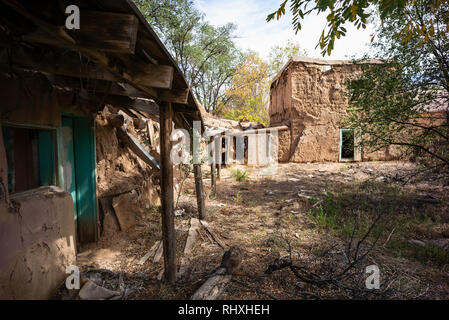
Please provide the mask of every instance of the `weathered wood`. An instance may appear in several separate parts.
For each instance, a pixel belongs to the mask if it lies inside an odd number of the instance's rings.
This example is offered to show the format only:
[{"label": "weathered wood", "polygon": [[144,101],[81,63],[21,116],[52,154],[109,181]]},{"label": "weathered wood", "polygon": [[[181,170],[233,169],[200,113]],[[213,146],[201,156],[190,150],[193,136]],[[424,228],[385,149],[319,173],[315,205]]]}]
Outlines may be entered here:
[{"label": "weathered wood", "polygon": [[202,220],[207,218],[207,214],[205,204],[205,197],[203,189],[203,183],[202,178],[201,165],[199,164],[194,164],[193,167],[194,167],[194,171],[195,187],[197,199],[198,214],[198,218]]},{"label": "weathered wood", "polygon": [[190,227],[184,250],[184,252],[183,256],[181,260],[179,271],[177,277],[181,278],[183,274],[187,271],[188,265],[188,264],[190,260],[189,256],[194,247],[197,235],[197,231],[199,227],[199,220],[195,218],[191,218],[190,225]]},{"label": "weathered wood", "polygon": [[160,243],[156,250],[156,252],[154,256],[153,262],[156,263],[158,263],[162,257],[163,253],[163,247],[162,243]]},{"label": "weathered wood", "polygon": [[[74,36],[79,44],[87,48],[101,50],[107,52],[134,54],[136,43],[139,24],[137,17],[131,14],[115,13],[91,11],[86,11],[82,10],[80,13],[80,29],[73,31]],[[22,36],[22,39],[27,42],[45,44],[57,47],[62,47],[62,43],[44,31],[40,29],[32,33]]]},{"label": "weathered wood", "polygon": [[123,115],[119,114],[111,114],[107,116],[107,118],[108,124],[116,128],[119,128],[123,126],[125,120]]},{"label": "weathered wood", "polygon": [[174,201],[173,178],[173,165],[170,158],[171,146],[171,137],[173,116],[173,112],[171,103],[163,103],[160,110],[160,131],[161,167],[161,189],[162,217],[162,226],[164,257],[164,275],[166,281],[173,284],[176,280],[176,238],[174,224],[174,210],[173,205]]},{"label": "weathered wood", "polygon": [[217,180],[220,181],[221,179],[221,164],[217,164],[216,167],[217,171],[216,169],[217,173]]},{"label": "weathered wood", "polygon": [[151,155],[140,143],[133,135],[126,130],[125,126],[121,126],[123,127],[118,128],[119,135],[123,142],[125,142],[130,149],[142,160],[151,167],[160,171],[161,165],[158,160]]},{"label": "weathered wood", "polygon": [[226,250],[227,248],[227,247],[219,238],[211,229],[209,225],[206,221],[202,220],[200,220],[200,222],[207,231],[212,237],[219,246],[223,248],[222,249]]},{"label": "weathered wood", "polygon": [[[151,86],[149,82],[153,79],[156,81],[155,86],[160,83],[169,84],[166,88],[171,89],[174,70],[171,66],[161,66],[166,67],[166,75],[170,76],[171,79],[161,79],[158,73],[154,74],[155,69],[160,66],[149,67],[148,81],[144,81],[142,74],[145,74],[147,65],[133,61],[133,66],[135,70],[139,70],[140,72],[139,76],[135,79],[134,74],[131,74],[124,72],[121,66],[115,63],[101,51],[87,48],[80,45],[68,34],[64,27],[59,27],[52,25],[45,21],[37,17],[20,3],[15,0],[2,0],[5,4],[32,22],[50,35],[54,37],[64,45],[84,56],[100,66],[113,75],[118,79],[122,80],[151,95],[151,92],[147,89]],[[37,69],[37,71],[42,71],[44,70]],[[30,70],[36,70],[34,67]],[[142,67],[140,71],[138,67]],[[16,53],[14,52],[14,57]]]},{"label": "weathered wood", "polygon": [[133,74],[133,80],[137,85],[141,85],[145,87],[157,88],[168,89],[172,89],[172,85],[174,72],[174,68],[170,66],[145,64],[135,66]]},{"label": "weathered wood", "polygon": [[212,164],[210,165],[211,169],[211,195],[216,195],[216,172],[215,167],[216,169],[215,152],[215,141],[214,137],[211,137],[211,141],[210,145],[211,147],[211,151],[210,149],[212,160]]},{"label": "weathered wood", "polygon": [[[159,115],[159,107],[154,101],[136,98],[135,99],[127,98],[129,97],[119,96],[108,95],[104,98],[104,102],[113,106],[132,108],[133,109],[141,112],[145,112],[149,114]],[[100,93],[97,97],[97,99],[102,99]]]},{"label": "weathered wood", "polygon": [[189,89],[187,88],[185,89],[180,89],[164,90],[159,92],[159,98],[161,101],[168,102],[183,104],[187,104],[188,100],[189,93]]},{"label": "weathered wood", "polygon": [[161,243],[160,239],[159,241],[156,241],[149,251],[139,260],[138,264],[141,265],[145,263],[148,259],[156,253],[156,251],[161,244]]},{"label": "weathered wood", "polygon": [[232,278],[232,275],[226,274],[226,268],[219,268],[196,292],[192,295],[191,300],[215,300],[219,298],[228,285]]},{"label": "weathered wood", "polygon": [[210,196],[215,196],[216,194],[216,166],[215,164],[211,164],[211,192]]},{"label": "weathered wood", "polygon": [[[115,78],[114,76],[108,73],[104,74],[102,73],[98,74],[98,69],[94,69],[92,72],[87,70],[88,74],[88,77],[99,77],[108,78],[105,80],[101,80],[93,78],[96,81],[75,78],[74,72],[68,72],[72,76],[52,74],[47,75],[52,84],[56,86],[80,89],[84,89],[93,92],[106,93],[114,95],[150,99],[157,99],[161,101],[186,104],[188,100],[189,89],[164,89],[146,88],[152,93],[150,95],[126,83],[117,83],[113,82]],[[174,108],[174,112],[196,112],[196,109],[178,106]],[[43,66],[48,70],[54,66]],[[86,69],[91,66],[85,66]]]},{"label": "weathered wood", "polygon": [[154,129],[153,122],[150,118],[147,122],[147,132],[149,139],[150,144],[154,149],[155,145],[155,134]]},{"label": "weathered wood", "polygon": [[150,99],[154,99],[158,97],[158,93],[156,89],[149,88],[148,90],[151,91],[151,95],[141,91],[130,85],[126,83],[120,83],[113,82],[114,77],[111,74],[111,81],[106,80],[90,79],[83,79],[72,77],[54,74],[46,74],[47,77],[53,85],[70,88],[79,89],[83,89],[92,92],[105,93],[113,95],[144,98]]}]

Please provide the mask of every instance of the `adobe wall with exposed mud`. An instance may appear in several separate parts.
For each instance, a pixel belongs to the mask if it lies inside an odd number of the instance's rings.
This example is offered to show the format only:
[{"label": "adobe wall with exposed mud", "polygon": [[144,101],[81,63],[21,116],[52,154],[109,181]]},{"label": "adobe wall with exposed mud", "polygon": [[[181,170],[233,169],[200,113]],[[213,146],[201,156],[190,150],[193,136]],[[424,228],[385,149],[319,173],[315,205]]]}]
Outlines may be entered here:
[{"label": "adobe wall with exposed mud", "polygon": [[[139,222],[139,217],[144,214],[150,206],[160,205],[159,194],[159,173],[153,169],[137,156],[133,152],[121,137],[117,129],[109,124],[107,116],[118,111],[110,107],[106,107],[96,118],[97,194],[99,203],[100,235],[106,237],[120,231],[127,231]],[[132,123],[126,129],[159,161],[158,144],[159,146],[158,122],[147,119],[148,123],[140,128]],[[151,142],[148,131],[149,126],[153,126],[154,136]]]},{"label": "adobe wall with exposed mud", "polygon": [[[339,162],[340,135],[340,121],[345,117],[347,101],[345,81],[356,76],[361,67],[348,61],[329,61],[306,58],[293,58],[280,72],[272,82],[270,108],[270,126],[286,125],[290,126],[290,132],[285,132],[280,135],[279,144],[279,161],[284,162]],[[391,160],[396,153],[391,150],[382,150],[375,153],[366,153],[355,150],[355,160]],[[370,63],[379,63],[378,60],[371,60]]]}]

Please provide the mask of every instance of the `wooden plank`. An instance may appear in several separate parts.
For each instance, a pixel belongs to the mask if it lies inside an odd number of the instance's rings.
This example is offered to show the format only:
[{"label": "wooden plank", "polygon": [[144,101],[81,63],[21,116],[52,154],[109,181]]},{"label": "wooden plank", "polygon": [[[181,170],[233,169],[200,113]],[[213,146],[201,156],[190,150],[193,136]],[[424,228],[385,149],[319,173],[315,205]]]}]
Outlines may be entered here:
[{"label": "wooden plank", "polygon": [[[90,49],[101,50],[107,52],[134,54],[136,45],[137,35],[139,24],[137,17],[131,14],[90,11],[80,11],[80,29],[71,31],[78,44]],[[40,29],[32,33],[22,36],[22,39],[27,42],[45,44],[57,47],[65,46],[59,40]]]},{"label": "wooden plank", "polygon": [[191,218],[190,225],[190,227],[184,250],[184,252],[183,256],[181,260],[179,271],[177,277],[180,279],[187,270],[189,261],[190,261],[189,255],[190,255],[194,247],[197,235],[197,231],[199,227],[199,220],[195,218]]},{"label": "wooden plank", "polygon": [[172,89],[172,85],[174,72],[174,68],[170,66],[160,65],[143,64],[134,66],[134,69],[132,73],[133,77],[133,81],[138,85],[146,87],[168,89]]},{"label": "wooden plank", "polygon": [[162,229],[164,253],[164,275],[166,282],[174,284],[176,280],[176,238],[174,226],[174,210],[173,205],[174,201],[173,178],[173,165],[170,156],[171,148],[172,144],[170,139],[172,130],[173,112],[171,103],[163,103],[160,110],[160,138],[161,160],[161,192],[162,212],[161,216],[162,222]]},{"label": "wooden plank", "polygon": [[154,168],[158,170],[160,170],[160,165],[158,161],[143,147],[135,137],[126,130],[122,128],[122,129],[128,138],[127,143],[131,150],[141,159],[147,164]]},{"label": "wooden plank", "polygon": [[157,99],[158,94],[156,89],[149,89],[153,93],[150,95],[147,93],[141,91],[132,86],[127,83],[122,83],[113,81],[97,80],[99,79],[92,80],[53,74],[46,74],[47,77],[52,84],[56,86],[68,88],[89,90],[87,91],[91,92],[106,93],[113,95],[132,97],[144,98],[149,99]]},{"label": "wooden plank", "polygon": [[161,243],[160,239],[159,241],[156,241],[149,251],[139,260],[138,264],[141,265],[145,263],[152,255],[154,255],[158,247],[159,247]]},{"label": "wooden plank", "polygon": [[154,263],[158,263],[162,257],[163,253],[163,246],[162,241],[157,248],[153,261]]},{"label": "wooden plank", "polygon": [[216,195],[216,172],[215,167],[216,169],[215,152],[215,141],[214,137],[211,137],[211,141],[210,145],[211,147],[211,151],[210,149],[212,160],[212,164],[210,165],[211,169],[211,195]]},{"label": "wooden plank", "polygon": [[56,54],[52,52],[48,52],[38,55],[22,47],[15,47],[13,55],[9,56],[8,55],[6,50],[2,50],[0,57],[0,65],[8,66],[11,62],[15,66],[25,69],[58,75],[62,75],[71,77],[103,80],[112,81],[116,81],[117,77],[108,71],[94,63],[83,63],[75,57],[69,54],[65,55]]},{"label": "wooden plank", "polygon": [[168,102],[183,104],[187,104],[188,102],[189,90],[188,88],[184,89],[179,89],[165,90],[161,90],[159,93],[159,98],[161,101]]},{"label": "wooden plank", "polygon": [[227,247],[218,237],[212,230],[207,222],[203,220],[200,220],[200,222],[220,247],[225,250],[227,249]]},{"label": "wooden plank", "polygon": [[226,288],[228,284],[232,279],[232,275],[226,273],[226,268],[222,267],[217,270],[196,292],[192,295],[191,300],[214,300],[218,299]]},{"label": "wooden plank", "polygon": [[152,148],[155,148],[155,134],[154,129],[153,122],[150,118],[147,122],[147,133],[149,138],[150,144]]},{"label": "wooden plank", "polygon": [[203,220],[207,218],[207,214],[205,206],[205,198],[203,188],[202,174],[201,169],[201,165],[199,164],[194,164],[194,169],[195,187],[197,199],[198,215],[199,219]]},{"label": "wooden plank", "polygon": [[[159,107],[154,101],[146,100],[137,98],[133,99],[127,97],[119,96],[108,95],[104,98],[104,102],[111,105],[119,107],[125,107],[134,109],[141,112],[144,112],[155,115],[159,115],[160,112]],[[97,99],[103,98],[101,94],[97,95]]]}]

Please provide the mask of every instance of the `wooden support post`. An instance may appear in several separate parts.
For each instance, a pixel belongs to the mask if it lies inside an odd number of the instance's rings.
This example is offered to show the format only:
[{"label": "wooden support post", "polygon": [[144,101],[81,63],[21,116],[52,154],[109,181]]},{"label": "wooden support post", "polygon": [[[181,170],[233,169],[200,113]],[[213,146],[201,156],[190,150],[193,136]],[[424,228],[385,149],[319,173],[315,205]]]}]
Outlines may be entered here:
[{"label": "wooden support post", "polygon": [[217,180],[220,181],[221,179],[221,164],[217,164],[216,166],[217,170]]},{"label": "wooden support post", "polygon": [[211,195],[216,195],[216,169],[215,171],[216,166],[215,147],[215,142],[214,137],[211,137],[211,155],[212,159],[211,170]]},{"label": "wooden support post", "polygon": [[194,172],[195,184],[197,200],[198,212],[198,217],[201,221],[207,218],[203,188],[202,175],[201,168],[201,164],[194,164]]},{"label": "wooden support post", "polygon": [[222,156],[222,149],[223,151],[222,144],[222,137],[221,135],[217,137],[216,136],[215,144],[215,148],[216,148],[215,152],[216,162],[217,176],[217,180],[220,181],[221,179],[221,174]]},{"label": "wooden support post", "polygon": [[163,103],[160,109],[160,142],[161,178],[161,192],[162,214],[162,229],[163,243],[165,279],[169,283],[174,284],[176,280],[176,238],[174,224],[174,209],[173,205],[174,201],[173,182],[173,165],[170,158],[171,144],[170,138],[172,130],[173,112],[171,103]]}]

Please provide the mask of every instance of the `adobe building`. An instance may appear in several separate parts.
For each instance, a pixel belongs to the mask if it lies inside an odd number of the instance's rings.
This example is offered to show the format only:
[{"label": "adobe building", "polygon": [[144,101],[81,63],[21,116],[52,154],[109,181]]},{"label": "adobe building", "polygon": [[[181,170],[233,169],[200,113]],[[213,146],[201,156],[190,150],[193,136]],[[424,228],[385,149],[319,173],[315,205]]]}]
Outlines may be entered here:
[{"label": "adobe building", "polygon": [[[97,241],[100,236],[133,227],[145,207],[162,202],[162,219],[173,219],[173,165],[169,158],[170,136],[173,127],[190,130],[193,120],[201,120],[200,110],[180,69],[132,1],[126,0],[67,1],[61,0],[57,6],[51,1],[0,2],[0,163],[0,299],[45,299],[51,297],[53,292],[66,278],[66,268],[76,264],[77,252],[84,244]],[[66,16],[63,8],[74,3],[80,7],[83,28],[77,30],[67,30],[62,27]],[[163,235],[167,235],[167,243],[173,242],[174,227],[162,229]],[[164,242],[164,251],[170,253],[174,245],[166,248]]]},{"label": "adobe building", "polygon": [[[279,162],[328,162],[351,161],[386,160],[394,160],[395,147],[391,147],[372,153],[367,153],[357,147],[357,137],[351,128],[344,128],[339,125],[346,113],[346,107],[348,103],[345,82],[348,79],[354,78],[361,69],[360,64],[355,64],[351,61],[333,60],[322,60],[303,57],[294,57],[286,64],[272,81],[270,93],[270,127],[287,125],[290,130],[279,133]],[[377,64],[382,62],[373,58],[361,63]]]}]

